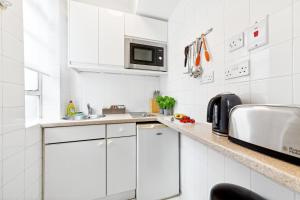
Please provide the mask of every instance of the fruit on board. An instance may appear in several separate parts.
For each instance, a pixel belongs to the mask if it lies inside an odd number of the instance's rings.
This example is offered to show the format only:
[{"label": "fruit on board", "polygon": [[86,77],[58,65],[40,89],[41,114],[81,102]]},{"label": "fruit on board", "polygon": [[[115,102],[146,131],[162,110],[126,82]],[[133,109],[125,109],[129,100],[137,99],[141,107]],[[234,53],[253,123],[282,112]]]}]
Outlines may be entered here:
[{"label": "fruit on board", "polygon": [[175,114],[174,117],[179,120],[183,118],[185,115],[183,114]]},{"label": "fruit on board", "polygon": [[180,120],[181,123],[190,123],[194,124],[195,122],[195,120],[190,118],[189,116],[183,116]]}]

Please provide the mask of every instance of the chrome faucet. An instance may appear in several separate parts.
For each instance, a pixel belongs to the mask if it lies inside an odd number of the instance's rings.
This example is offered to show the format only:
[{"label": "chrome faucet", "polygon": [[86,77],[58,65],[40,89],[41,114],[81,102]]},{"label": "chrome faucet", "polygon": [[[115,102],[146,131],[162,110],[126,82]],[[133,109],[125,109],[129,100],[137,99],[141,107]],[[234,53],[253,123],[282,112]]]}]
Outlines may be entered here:
[{"label": "chrome faucet", "polygon": [[93,110],[89,103],[87,105],[88,112],[88,116],[91,116],[93,114]]}]

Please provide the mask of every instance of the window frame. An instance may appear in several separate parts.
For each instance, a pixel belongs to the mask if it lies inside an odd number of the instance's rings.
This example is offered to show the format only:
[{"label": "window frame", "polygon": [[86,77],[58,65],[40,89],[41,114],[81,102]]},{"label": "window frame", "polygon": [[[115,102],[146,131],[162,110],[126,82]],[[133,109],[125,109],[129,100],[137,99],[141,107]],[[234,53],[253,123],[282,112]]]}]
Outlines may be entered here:
[{"label": "window frame", "polygon": [[[24,89],[25,93],[25,97],[26,95],[29,96],[37,96],[39,99],[39,112],[38,116],[40,120],[42,117],[42,106],[43,108],[42,103],[42,78],[43,74],[39,71],[32,68],[28,67],[25,66],[25,69],[30,70],[37,73],[38,77],[38,86],[36,90],[28,90]],[[25,76],[24,79],[24,84],[26,80],[25,81]],[[26,110],[26,107],[25,108]],[[26,122],[26,119],[25,120]]]}]

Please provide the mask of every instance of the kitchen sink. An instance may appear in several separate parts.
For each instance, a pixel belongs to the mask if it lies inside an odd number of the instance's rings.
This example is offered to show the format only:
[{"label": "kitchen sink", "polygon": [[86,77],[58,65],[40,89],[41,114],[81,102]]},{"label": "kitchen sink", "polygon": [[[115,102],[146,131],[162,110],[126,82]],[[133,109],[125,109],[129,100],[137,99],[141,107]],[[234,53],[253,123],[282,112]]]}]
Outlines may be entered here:
[{"label": "kitchen sink", "polygon": [[128,113],[129,115],[130,113],[131,117],[136,118],[142,118],[151,117],[155,117],[156,115],[150,113],[144,112],[130,112]]},{"label": "kitchen sink", "polygon": [[68,117],[66,116],[61,119],[65,120],[82,120],[97,119],[103,118],[106,116],[104,115],[87,115],[81,114],[83,115],[77,115],[72,117]]}]

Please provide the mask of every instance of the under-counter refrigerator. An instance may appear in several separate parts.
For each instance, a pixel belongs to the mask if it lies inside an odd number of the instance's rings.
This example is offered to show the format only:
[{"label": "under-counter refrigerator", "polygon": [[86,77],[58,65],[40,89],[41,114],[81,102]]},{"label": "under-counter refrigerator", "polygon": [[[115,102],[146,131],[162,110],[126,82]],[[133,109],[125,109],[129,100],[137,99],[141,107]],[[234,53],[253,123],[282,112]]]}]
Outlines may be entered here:
[{"label": "under-counter refrigerator", "polygon": [[179,133],[171,129],[164,125],[157,123],[153,123],[151,124],[141,124],[137,126],[137,200],[160,200],[179,195],[180,191],[180,179],[179,173],[180,169],[179,164]]}]

